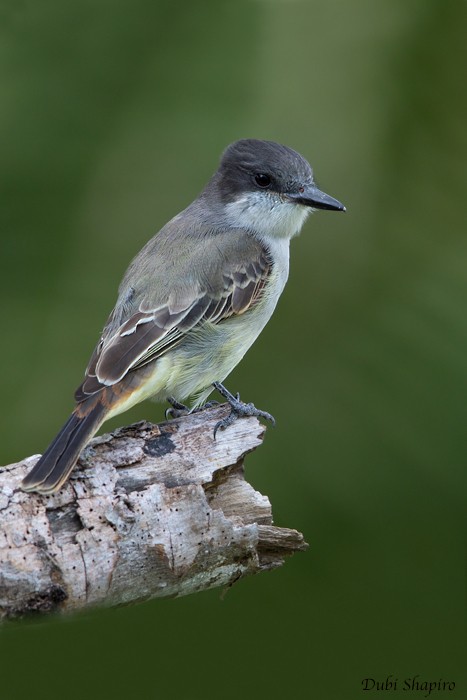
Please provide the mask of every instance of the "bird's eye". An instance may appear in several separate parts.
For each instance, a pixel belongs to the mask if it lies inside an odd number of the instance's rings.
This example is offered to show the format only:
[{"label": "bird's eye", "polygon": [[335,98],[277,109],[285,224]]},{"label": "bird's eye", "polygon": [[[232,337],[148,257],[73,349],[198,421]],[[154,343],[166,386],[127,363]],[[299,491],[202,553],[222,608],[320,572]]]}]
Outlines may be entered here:
[{"label": "bird's eye", "polygon": [[263,173],[259,173],[255,175],[255,181],[258,186],[262,188],[266,188],[270,186],[271,182],[271,179],[269,175]]}]

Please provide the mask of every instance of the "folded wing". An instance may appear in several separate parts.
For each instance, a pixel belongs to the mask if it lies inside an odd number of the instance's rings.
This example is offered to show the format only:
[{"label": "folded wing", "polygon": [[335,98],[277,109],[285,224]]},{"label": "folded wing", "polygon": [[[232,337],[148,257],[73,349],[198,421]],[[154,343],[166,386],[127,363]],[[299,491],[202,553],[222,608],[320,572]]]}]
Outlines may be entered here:
[{"label": "folded wing", "polygon": [[[248,312],[261,298],[272,266],[268,251],[259,247],[254,258],[242,265],[226,265],[219,286],[208,289],[194,284],[192,293],[188,294],[183,308],[171,312],[170,303],[148,310],[145,298],[140,302],[137,309],[123,322],[121,309],[117,306],[110,316],[99,343],[96,347],[87,368],[84,381],[75,394],[78,403],[103,388],[117,383],[129,372],[157,359],[182,342],[184,337],[199,325],[207,322],[218,324],[233,316]],[[122,321],[115,330],[115,320]]]}]

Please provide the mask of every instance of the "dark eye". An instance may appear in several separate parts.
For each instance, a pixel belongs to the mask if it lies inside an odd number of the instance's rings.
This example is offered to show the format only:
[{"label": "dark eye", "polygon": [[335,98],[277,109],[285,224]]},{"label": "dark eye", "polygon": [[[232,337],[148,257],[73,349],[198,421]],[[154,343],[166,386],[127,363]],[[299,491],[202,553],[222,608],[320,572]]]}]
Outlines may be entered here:
[{"label": "dark eye", "polygon": [[258,186],[262,188],[268,188],[271,183],[271,179],[269,175],[263,173],[259,173],[255,175],[255,181]]}]

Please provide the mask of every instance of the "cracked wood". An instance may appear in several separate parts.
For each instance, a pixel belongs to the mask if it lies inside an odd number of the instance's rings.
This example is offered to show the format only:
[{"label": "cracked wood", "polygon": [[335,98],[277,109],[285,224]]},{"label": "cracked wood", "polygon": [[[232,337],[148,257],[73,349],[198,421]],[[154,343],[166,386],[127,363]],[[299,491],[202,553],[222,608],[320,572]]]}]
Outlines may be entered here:
[{"label": "cracked wood", "polygon": [[157,425],[142,422],[93,439],[84,451],[72,478],[59,493],[49,496],[23,493],[19,488],[20,481],[38,457],[34,456],[0,469],[0,618],[12,618],[36,612],[69,611],[91,605],[119,605],[153,598],[183,595],[218,586],[229,586],[242,577],[280,566],[288,554],[307,548],[302,535],[295,530],[273,526],[270,502],[244,479],[243,458],[262,443],[265,429],[256,418],[241,419],[213,439],[213,425],[230,410],[223,405]]}]

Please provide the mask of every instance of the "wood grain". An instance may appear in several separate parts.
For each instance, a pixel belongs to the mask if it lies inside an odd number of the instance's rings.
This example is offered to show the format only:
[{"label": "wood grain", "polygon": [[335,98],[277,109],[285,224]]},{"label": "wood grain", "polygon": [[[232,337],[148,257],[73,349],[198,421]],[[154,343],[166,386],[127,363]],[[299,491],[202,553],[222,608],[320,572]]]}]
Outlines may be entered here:
[{"label": "wood grain", "polygon": [[180,596],[219,586],[228,586],[245,576],[280,566],[288,555],[307,547],[299,531],[273,526],[270,502],[244,479],[243,458],[262,443],[265,427],[255,418],[240,419],[213,439],[214,424],[228,413],[229,407],[222,405],[157,425],[141,422],[94,439],[82,454],[72,478],[59,493],[49,496],[23,493],[19,487],[21,480],[37,459],[37,455],[0,469],[0,619],[20,617],[33,613],[65,612],[94,605],[121,605],[158,597]]}]

